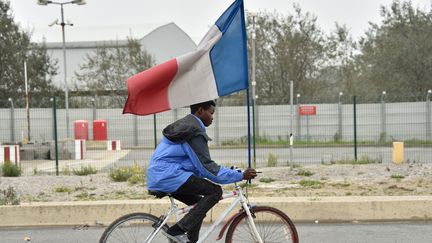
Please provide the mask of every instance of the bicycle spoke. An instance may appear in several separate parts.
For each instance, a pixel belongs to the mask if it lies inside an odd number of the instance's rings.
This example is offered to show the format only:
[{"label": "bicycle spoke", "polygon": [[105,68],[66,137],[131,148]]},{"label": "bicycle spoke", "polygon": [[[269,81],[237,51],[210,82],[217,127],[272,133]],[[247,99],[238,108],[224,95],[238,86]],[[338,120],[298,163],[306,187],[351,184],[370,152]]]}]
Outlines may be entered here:
[{"label": "bicycle spoke", "polygon": [[[292,242],[297,243],[298,239],[296,230],[290,219],[282,212],[276,209],[269,207],[257,207],[253,210],[255,215],[254,222],[257,230],[264,243]],[[247,242],[255,242],[255,237],[248,223],[248,218],[245,212],[234,220],[227,233],[226,240],[227,243]]]},{"label": "bicycle spoke", "polygon": [[[141,243],[147,240],[155,231],[154,225],[160,220],[155,216],[143,213],[136,213],[134,214],[126,215],[113,222],[105,231],[100,240],[100,243]],[[152,242],[171,242],[163,234],[157,233],[154,238]],[[165,226],[162,230],[166,230],[169,226]]]}]

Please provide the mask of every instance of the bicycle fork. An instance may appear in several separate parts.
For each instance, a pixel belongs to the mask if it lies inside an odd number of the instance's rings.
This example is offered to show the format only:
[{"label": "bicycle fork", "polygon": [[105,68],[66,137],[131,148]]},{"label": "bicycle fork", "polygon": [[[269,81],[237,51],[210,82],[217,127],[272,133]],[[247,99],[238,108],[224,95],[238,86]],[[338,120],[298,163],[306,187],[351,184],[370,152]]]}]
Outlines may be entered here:
[{"label": "bicycle fork", "polygon": [[249,227],[249,228],[253,234],[255,242],[259,243],[263,243],[262,239],[257,230],[254,220],[254,216],[253,216],[249,207],[246,202],[242,202],[243,206],[244,209],[247,215],[247,219],[246,220]]}]

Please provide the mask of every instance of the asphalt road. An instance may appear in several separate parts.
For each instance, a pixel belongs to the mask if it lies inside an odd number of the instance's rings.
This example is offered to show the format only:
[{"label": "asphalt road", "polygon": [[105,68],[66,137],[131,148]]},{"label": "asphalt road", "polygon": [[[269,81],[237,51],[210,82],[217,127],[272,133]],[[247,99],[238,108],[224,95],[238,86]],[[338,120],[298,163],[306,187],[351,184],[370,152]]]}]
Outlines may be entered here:
[{"label": "asphalt road", "polygon": [[[299,234],[300,242],[305,243],[366,243],[423,243],[432,242],[432,222],[389,222],[385,223],[357,223],[335,224],[323,224],[319,223],[313,224],[296,224]],[[0,243],[17,243],[25,242],[25,237],[30,237],[30,242],[43,243],[55,242],[70,243],[92,243],[97,242],[104,229],[100,227],[38,227],[36,228],[0,228]],[[214,242],[215,237],[210,236],[209,242]]]}]

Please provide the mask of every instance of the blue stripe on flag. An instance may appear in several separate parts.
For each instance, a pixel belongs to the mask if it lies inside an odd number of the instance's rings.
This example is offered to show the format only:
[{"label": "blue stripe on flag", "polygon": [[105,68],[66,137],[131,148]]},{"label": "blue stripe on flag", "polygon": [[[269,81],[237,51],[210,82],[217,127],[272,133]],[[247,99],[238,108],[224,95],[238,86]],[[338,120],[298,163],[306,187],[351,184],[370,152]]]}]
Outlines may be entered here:
[{"label": "blue stripe on flag", "polygon": [[237,91],[248,88],[248,66],[246,38],[243,1],[241,0],[237,0],[227,9],[217,21],[216,24],[222,33],[222,37],[216,44],[210,52],[210,56],[219,96],[224,96]]}]

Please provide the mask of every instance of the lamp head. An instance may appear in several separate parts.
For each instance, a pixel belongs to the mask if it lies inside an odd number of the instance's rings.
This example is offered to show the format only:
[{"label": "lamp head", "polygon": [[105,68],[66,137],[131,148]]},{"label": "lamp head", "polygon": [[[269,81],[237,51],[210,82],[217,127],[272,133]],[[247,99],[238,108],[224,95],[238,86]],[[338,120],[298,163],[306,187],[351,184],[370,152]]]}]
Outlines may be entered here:
[{"label": "lamp head", "polygon": [[58,19],[53,20],[48,26],[51,27],[56,24],[58,23]]},{"label": "lamp head", "polygon": [[297,97],[298,98],[301,96],[298,92]]},{"label": "lamp head", "polygon": [[428,94],[432,94],[432,90],[428,90]]},{"label": "lamp head", "polygon": [[85,5],[86,3],[86,1],[84,0],[75,0],[71,2],[74,4],[81,5]]},{"label": "lamp head", "polygon": [[12,98],[8,98],[8,101],[11,102],[12,102]]},{"label": "lamp head", "polygon": [[382,95],[386,95],[386,91],[384,91],[383,90]]},{"label": "lamp head", "polygon": [[339,96],[342,96],[343,94],[343,92],[339,92]]},{"label": "lamp head", "polygon": [[37,0],[37,4],[40,5],[45,6],[49,4],[50,2],[51,4],[51,1],[45,0]]}]

